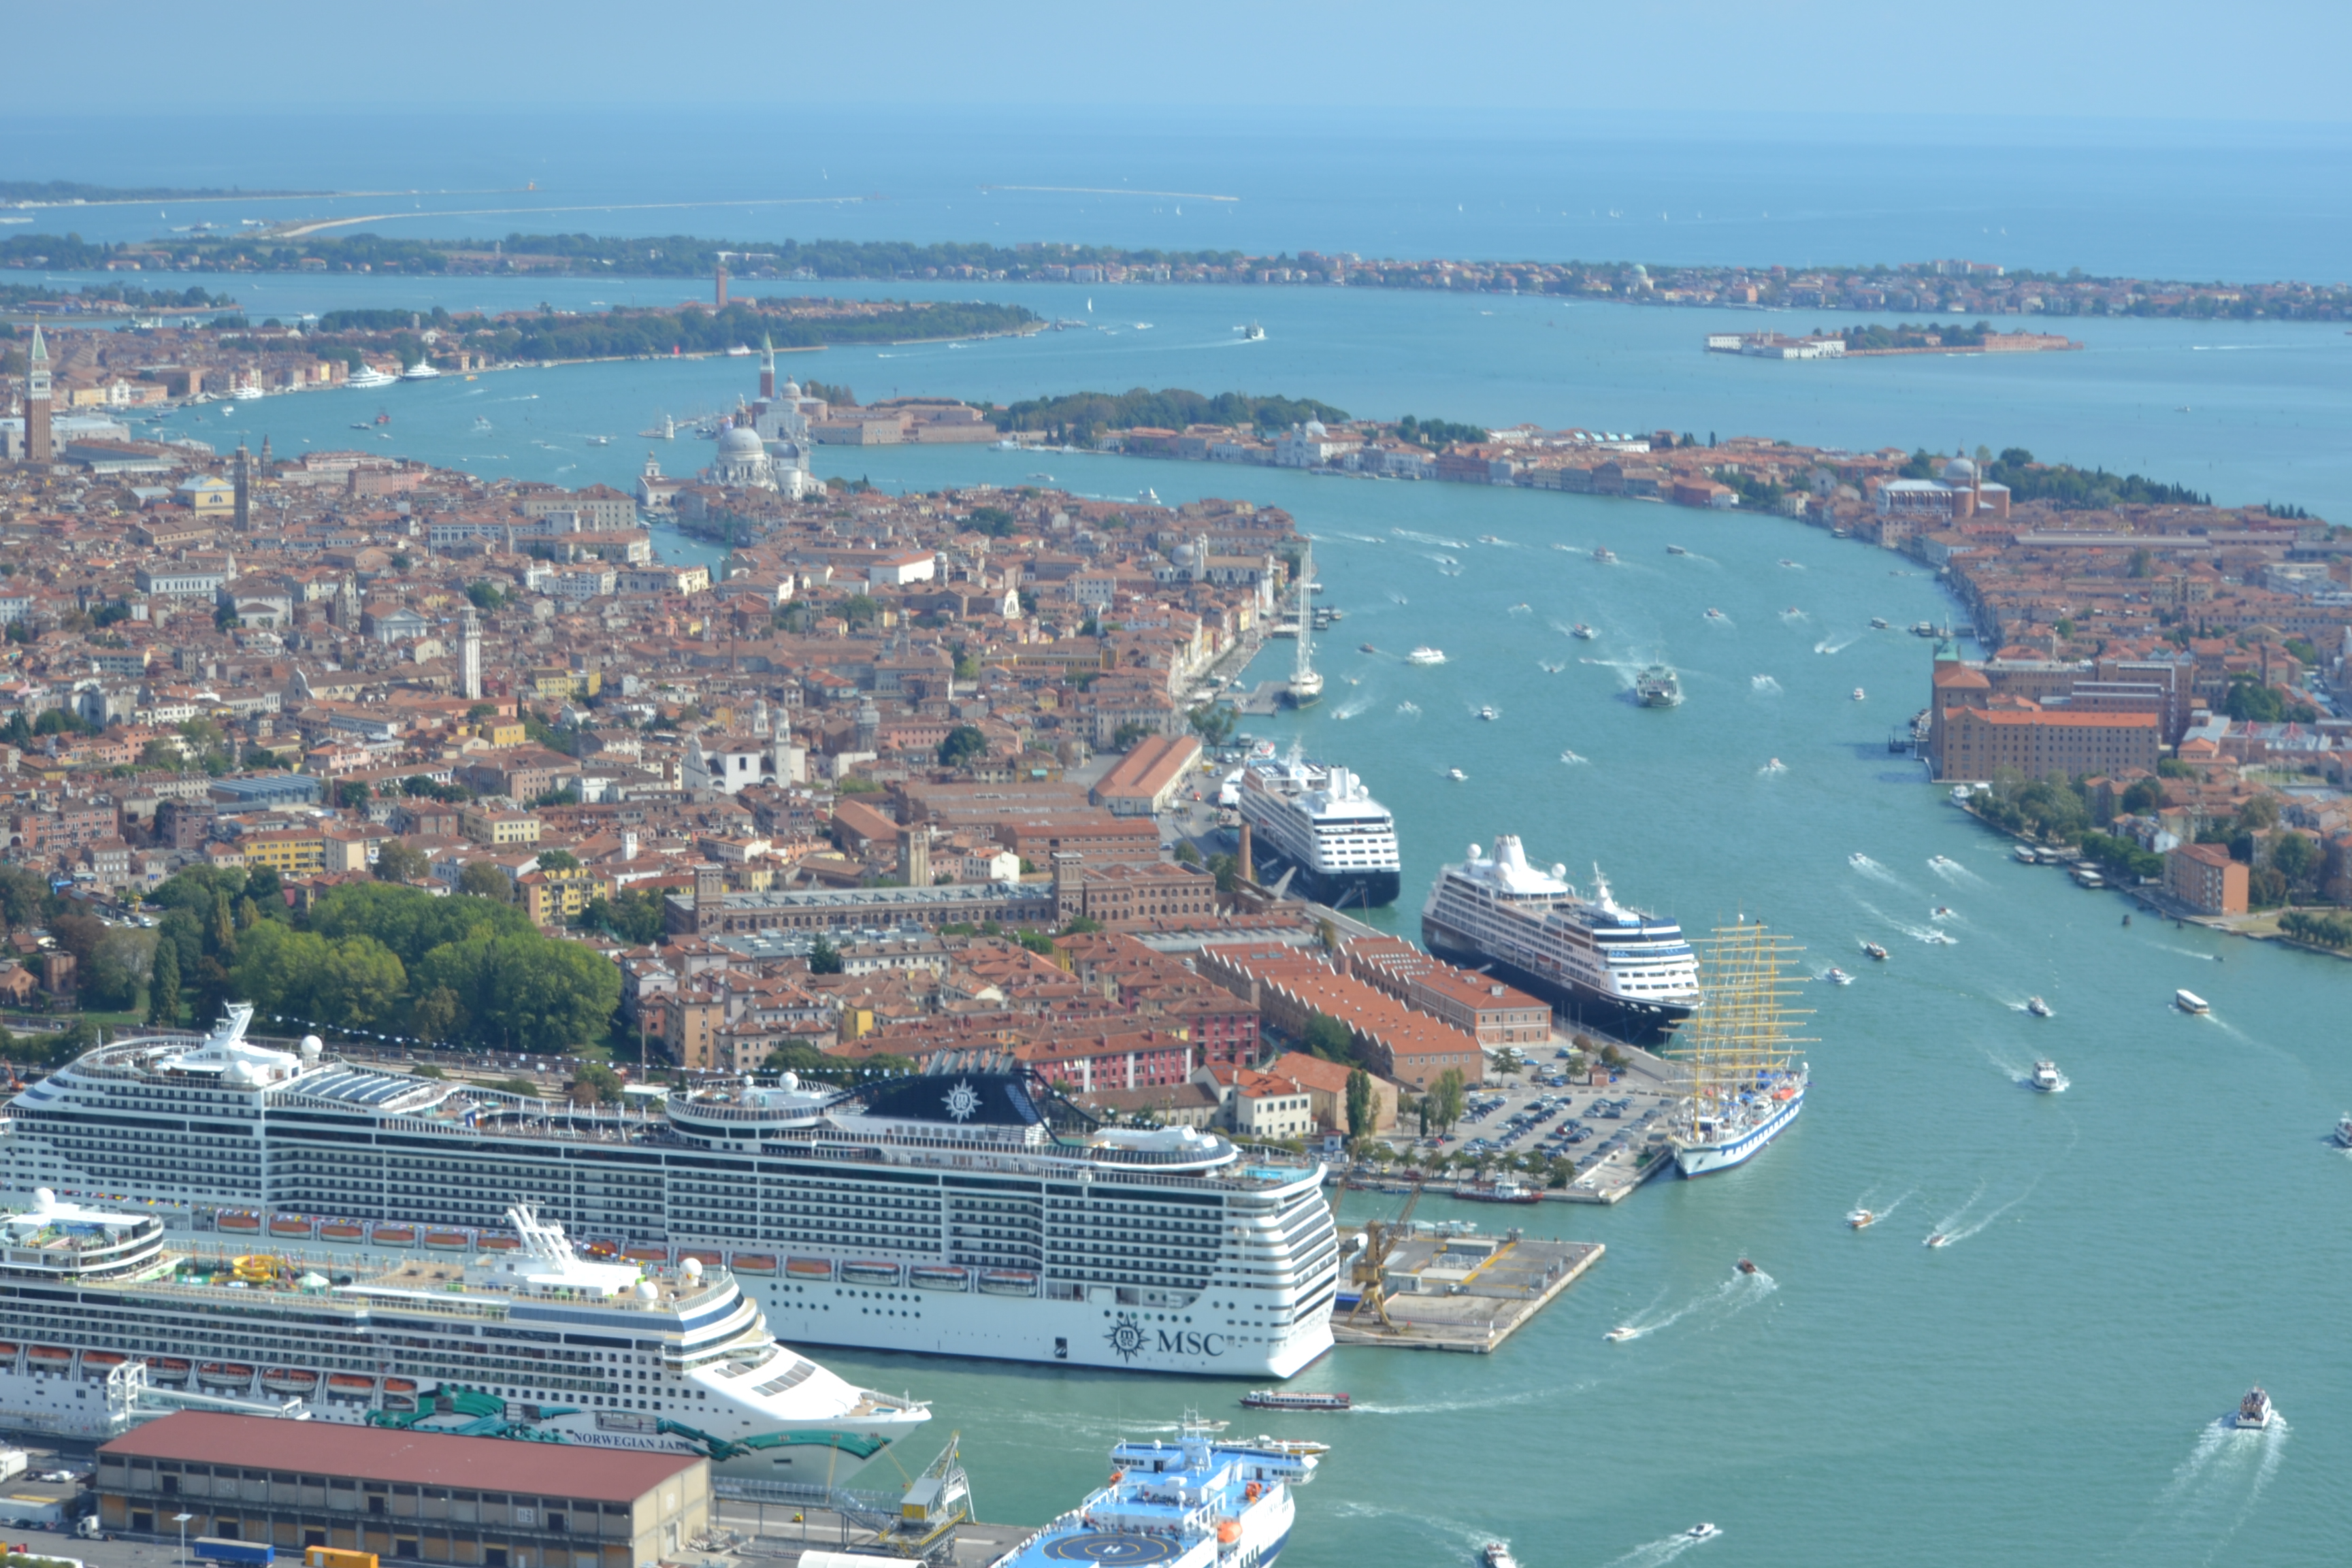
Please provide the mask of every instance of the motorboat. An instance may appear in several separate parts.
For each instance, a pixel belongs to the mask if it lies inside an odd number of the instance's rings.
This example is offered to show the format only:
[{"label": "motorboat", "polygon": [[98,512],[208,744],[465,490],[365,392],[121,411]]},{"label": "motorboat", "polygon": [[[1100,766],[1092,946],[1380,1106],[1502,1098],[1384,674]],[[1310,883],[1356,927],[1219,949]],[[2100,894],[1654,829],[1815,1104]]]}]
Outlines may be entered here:
[{"label": "motorboat", "polygon": [[1929,1248],[1940,1248],[1948,1245],[1950,1237],[1948,1234],[1938,1232],[1929,1236],[1923,1244]]},{"label": "motorboat", "polygon": [[1446,777],[1452,782],[1465,782],[1467,777],[1466,773],[1457,766],[1447,770]]},{"label": "motorboat", "polygon": [[1932,918],[1940,919],[1950,917],[1955,913],[1948,905],[1937,905],[1932,911]]},{"label": "motorboat", "polygon": [[1851,696],[1853,701],[1866,701],[1866,693],[1864,688],[1858,686],[1853,689]]},{"label": "motorboat", "polygon": [[2265,1429],[2272,1426],[2275,1418],[2275,1411],[2265,1391],[2258,1385],[2250,1390],[2242,1401],[2231,1419],[2231,1426],[2242,1430],[2255,1430]]},{"label": "motorboat", "polygon": [[1865,941],[1861,945],[1865,954],[1875,961],[1886,961],[1889,952],[1885,947],[1874,942]]},{"label": "motorboat", "polygon": [[1620,1326],[1608,1331],[1604,1335],[1604,1341],[1611,1342],[1622,1342],[1638,1337],[1639,1331],[1630,1326]]},{"label": "motorboat", "polygon": [[1738,1259],[1736,1267],[1737,1272],[1742,1275],[1755,1275],[1760,1271],[1749,1258],[1743,1258]]},{"label": "motorboat", "polygon": [[2338,1147],[2352,1149],[2352,1113],[2348,1113],[2340,1118],[2333,1135],[2333,1140]]},{"label": "motorboat", "polygon": [[1858,1230],[1869,1227],[1876,1223],[1879,1216],[1866,1208],[1858,1208],[1846,1215],[1846,1222],[1851,1228]]},{"label": "motorboat", "polygon": [[1497,716],[1496,710],[1490,705],[1483,705],[1478,710],[1477,716],[1481,721],[1491,721],[1496,720]]},{"label": "motorboat", "polygon": [[1889,624],[1884,617],[1872,617],[1869,624],[1872,628],[1881,630],[1889,629]]},{"label": "motorboat", "polygon": [[1503,1542],[1489,1542],[1481,1551],[1481,1559],[1484,1568],[1518,1568],[1516,1559]]},{"label": "motorboat", "polygon": [[1427,646],[1417,646],[1407,655],[1407,662],[1412,665],[1427,667],[1442,665],[1446,662],[1446,657],[1442,650]]},{"label": "motorboat", "polygon": [[1940,870],[1958,869],[1958,863],[1948,857],[1938,854],[1930,858],[1929,864],[1931,868]]},{"label": "motorboat", "polygon": [[2029,1086],[2038,1092],[2050,1093],[2063,1092],[2070,1087],[2070,1081],[2057,1068],[2053,1060],[2037,1060],[2028,1080]]},{"label": "motorboat", "polygon": [[1665,548],[1667,554],[1679,556],[1687,555],[1688,552],[1683,547],[1675,544],[1668,544]]},{"label": "motorboat", "polygon": [[1684,1532],[1683,1538],[1693,1542],[1706,1542],[1714,1539],[1722,1533],[1721,1529],[1710,1522],[1700,1522]]},{"label": "motorboat", "polygon": [[1717,608],[1710,606],[1704,611],[1705,618],[1714,621],[1723,621],[1728,618]]},{"label": "motorboat", "polygon": [[1778,564],[1785,568],[1798,568],[1800,563],[1790,558],[1779,558]]},{"label": "motorboat", "polygon": [[1589,760],[1571,749],[1564,749],[1559,757],[1562,763],[1570,765],[1579,765],[1587,763]]},{"label": "motorboat", "polygon": [[2210,1012],[2210,1004],[2201,997],[2184,988],[2176,991],[2174,1003],[2182,1012],[2195,1016],[2201,1016]]},{"label": "motorboat", "polygon": [[2039,858],[2038,854],[2032,847],[2021,843],[2013,848],[2013,858],[2021,863],[2029,865],[2038,864]]},{"label": "motorboat", "polygon": [[1617,560],[1615,554],[1605,546],[1594,548],[1591,558],[1598,563],[1614,563]]},{"label": "motorboat", "polygon": [[2053,1011],[2045,1000],[2038,995],[2029,997],[2024,1009],[2032,1016],[2045,1018],[2053,1016]]},{"label": "motorboat", "polygon": [[1865,868],[1871,864],[1869,857],[1865,853],[1857,851],[1849,854],[1849,864],[1858,868]]},{"label": "motorboat", "polygon": [[1374,654],[1378,651],[1374,646],[1368,642],[1360,645],[1360,651],[1366,654]]},{"label": "motorboat", "polygon": [[1595,630],[1585,623],[1578,622],[1572,626],[1570,635],[1580,640],[1593,640],[1597,636]]},{"label": "motorboat", "polygon": [[[1331,1445],[1307,1439],[1281,1438],[1261,1434],[1247,1444],[1251,1448],[1294,1458],[1320,1456],[1330,1452]],[[1202,1426],[1222,1428],[1225,1424],[1221,1423],[1202,1423]]]},{"label": "motorboat", "polygon": [[1839,967],[1832,966],[1822,977],[1831,983],[1841,986],[1853,984],[1853,976]]}]

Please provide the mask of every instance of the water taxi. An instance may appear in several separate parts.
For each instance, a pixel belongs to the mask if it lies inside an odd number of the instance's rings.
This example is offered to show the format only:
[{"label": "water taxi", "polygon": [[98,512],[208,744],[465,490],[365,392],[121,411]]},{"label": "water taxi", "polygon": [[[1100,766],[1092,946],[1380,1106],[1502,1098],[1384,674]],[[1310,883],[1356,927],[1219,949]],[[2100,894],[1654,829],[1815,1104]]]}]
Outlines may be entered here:
[{"label": "water taxi", "polygon": [[2348,1113],[2340,1118],[2333,1135],[2333,1142],[2340,1148],[2352,1149],[2352,1113]]},{"label": "water taxi", "polygon": [[1611,1342],[1622,1342],[1638,1337],[1639,1331],[1630,1326],[1620,1326],[1608,1331],[1604,1335],[1604,1341]]},{"label": "water taxi", "polygon": [[2049,1017],[2053,1016],[2053,1011],[2043,998],[2036,995],[2029,997],[2024,1008],[2030,1015],[2039,1017]]},{"label": "water taxi", "polygon": [[1858,1208],[1846,1215],[1846,1222],[1851,1228],[1857,1230],[1867,1228],[1875,1224],[1879,1216],[1866,1208]]},{"label": "water taxi", "polygon": [[1572,624],[1570,635],[1580,640],[1592,640],[1598,636],[1593,628],[1581,621]]},{"label": "water taxi", "polygon": [[1865,941],[1861,945],[1863,952],[1874,961],[1885,961],[1888,956],[1887,950],[1877,942]]},{"label": "water taxi", "polygon": [[1950,1238],[1948,1235],[1939,1232],[1929,1236],[1923,1244],[1929,1248],[1940,1248],[1948,1245]]},{"label": "water taxi", "polygon": [[2042,1060],[2036,1062],[2028,1081],[2030,1087],[2038,1092],[2050,1093],[2063,1092],[2070,1087],[2070,1081],[2056,1067],[2053,1061]]},{"label": "water taxi", "polygon": [[1832,966],[1825,973],[1823,978],[1835,984],[1843,986],[1852,984],[1854,977],[1837,966]]},{"label": "water taxi", "polygon": [[2232,1427],[2243,1430],[2267,1429],[2274,1421],[2276,1413],[2265,1391],[2258,1385],[2250,1390],[2231,1419]]},{"label": "water taxi", "polygon": [[1684,1539],[1695,1542],[1711,1540],[1723,1533],[1719,1528],[1711,1522],[1700,1522],[1684,1532]]},{"label": "water taxi", "polygon": [[1487,1542],[1481,1552],[1481,1561],[1485,1568],[1518,1568],[1518,1564],[1506,1543],[1498,1541]]}]

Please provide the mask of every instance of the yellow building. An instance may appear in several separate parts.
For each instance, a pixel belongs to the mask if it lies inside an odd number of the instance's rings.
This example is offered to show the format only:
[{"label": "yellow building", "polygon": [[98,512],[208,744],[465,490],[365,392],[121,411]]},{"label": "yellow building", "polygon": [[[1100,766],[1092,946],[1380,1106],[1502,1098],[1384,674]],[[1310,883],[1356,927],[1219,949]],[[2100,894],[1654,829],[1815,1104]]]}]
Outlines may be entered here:
[{"label": "yellow building", "polygon": [[520,900],[534,923],[545,927],[576,917],[590,901],[612,897],[613,885],[608,875],[590,868],[582,867],[566,869],[541,869],[527,873],[518,880]]},{"label": "yellow building", "polygon": [[529,812],[468,805],[459,808],[459,832],[472,842],[494,847],[536,845],[540,839],[541,821]]},{"label": "yellow building", "polygon": [[236,840],[247,866],[268,866],[283,876],[309,876],[320,874],[325,868],[325,837],[320,830],[295,830],[284,832],[250,834]]},{"label": "yellow building", "polygon": [[232,519],[235,513],[235,486],[218,476],[201,476],[183,482],[177,489],[178,498],[188,506],[199,521]]}]

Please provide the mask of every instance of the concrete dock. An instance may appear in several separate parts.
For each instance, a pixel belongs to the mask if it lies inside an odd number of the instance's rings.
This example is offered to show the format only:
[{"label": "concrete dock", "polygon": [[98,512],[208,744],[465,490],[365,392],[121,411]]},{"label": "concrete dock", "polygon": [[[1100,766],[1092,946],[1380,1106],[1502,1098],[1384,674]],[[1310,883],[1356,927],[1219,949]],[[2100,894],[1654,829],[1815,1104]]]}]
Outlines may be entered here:
[{"label": "concrete dock", "polygon": [[1416,1235],[1400,1241],[1385,1269],[1392,1287],[1386,1304],[1393,1331],[1370,1310],[1335,1312],[1332,1330],[1338,1344],[1490,1354],[1605,1254],[1603,1244],[1527,1239],[1509,1233],[1500,1237]]}]

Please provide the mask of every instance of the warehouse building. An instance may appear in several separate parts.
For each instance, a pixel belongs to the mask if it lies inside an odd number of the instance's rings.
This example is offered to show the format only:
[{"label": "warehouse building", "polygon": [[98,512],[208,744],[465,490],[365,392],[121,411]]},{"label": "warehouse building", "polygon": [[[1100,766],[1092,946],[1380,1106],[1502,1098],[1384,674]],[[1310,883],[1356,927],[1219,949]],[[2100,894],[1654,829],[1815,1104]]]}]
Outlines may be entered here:
[{"label": "warehouse building", "polygon": [[186,1511],[186,1535],[268,1543],[291,1553],[313,1545],[375,1553],[380,1559],[500,1568],[645,1568],[682,1552],[709,1529],[711,1497],[708,1460],[682,1454],[610,1449],[187,1411],[146,1424],[100,1447],[94,1488],[100,1519],[108,1530],[175,1537]]}]

